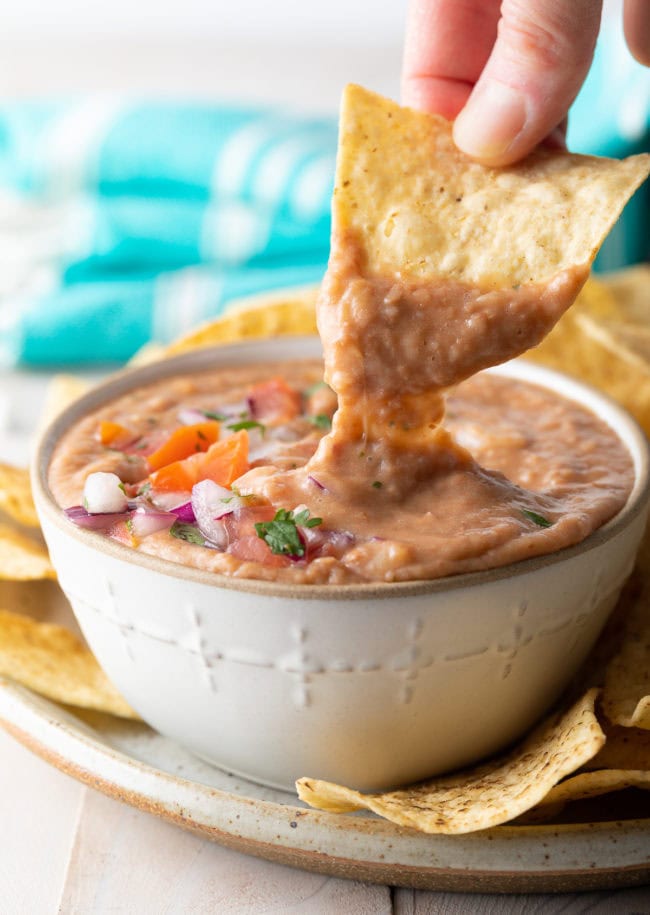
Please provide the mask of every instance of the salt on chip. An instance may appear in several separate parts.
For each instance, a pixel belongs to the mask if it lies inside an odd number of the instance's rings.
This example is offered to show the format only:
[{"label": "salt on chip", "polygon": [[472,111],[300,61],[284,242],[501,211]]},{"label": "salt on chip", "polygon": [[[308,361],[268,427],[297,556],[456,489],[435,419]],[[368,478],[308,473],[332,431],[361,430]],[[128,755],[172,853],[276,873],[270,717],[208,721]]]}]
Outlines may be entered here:
[{"label": "salt on chip", "polygon": [[433,834],[461,834],[488,828],[511,820],[537,805],[562,778],[574,772],[595,755],[605,743],[605,738],[594,712],[594,704],[599,690],[590,690],[567,711],[554,713],[534,730],[524,741],[508,754],[472,769],[451,776],[436,778],[418,785],[387,793],[365,795],[345,787],[304,777],[295,784],[300,798],[316,808],[345,813],[365,807],[395,823]]},{"label": "salt on chip", "polygon": [[453,144],[451,123],[440,117],[406,108],[353,84],[344,91],[333,212],[334,234],[351,234],[362,244],[368,272],[391,274],[418,281],[443,277],[486,290],[512,285],[542,282],[571,267],[589,264],[627,201],[650,171],[650,154],[617,161],[540,148],[519,163],[496,170],[473,162]]},{"label": "salt on chip", "polygon": [[75,635],[65,628],[56,624],[38,622],[28,617],[0,609],[0,676],[6,677],[58,702],[104,712],[127,718],[138,718],[136,714],[114,688],[92,654]]},{"label": "salt on chip", "polygon": [[315,286],[302,290],[266,294],[250,300],[243,300],[222,317],[209,322],[169,345],[163,353],[167,356],[215,345],[235,343],[248,340],[291,335],[316,335],[315,303],[318,291]]},{"label": "salt on chip", "polygon": [[17,522],[28,527],[38,527],[39,523],[32,495],[29,471],[26,469],[0,463],[0,510]]},{"label": "salt on chip", "polygon": [[49,558],[46,548],[35,540],[6,524],[0,524],[0,579],[21,581],[56,578],[56,574]]}]

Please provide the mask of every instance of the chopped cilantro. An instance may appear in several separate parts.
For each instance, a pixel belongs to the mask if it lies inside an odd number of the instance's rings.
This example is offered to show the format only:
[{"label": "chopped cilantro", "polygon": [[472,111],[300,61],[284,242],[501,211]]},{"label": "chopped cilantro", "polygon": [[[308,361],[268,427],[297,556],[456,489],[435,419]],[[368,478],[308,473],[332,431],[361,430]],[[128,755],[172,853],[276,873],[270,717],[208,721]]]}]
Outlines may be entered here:
[{"label": "chopped cilantro", "polygon": [[383,485],[381,481],[380,481],[377,480],[372,483],[372,487],[376,489],[378,489],[382,488]]},{"label": "chopped cilantro", "polygon": [[129,533],[133,534],[134,530],[134,525],[132,519],[131,520],[130,518],[125,521],[125,525]]},{"label": "chopped cilantro", "polygon": [[543,516],[535,512],[526,509],[522,509],[522,513],[526,518],[534,523],[538,526],[543,528],[547,528],[551,527],[553,523]]},{"label": "chopped cilantro", "polygon": [[137,492],[137,496],[143,496],[148,494],[152,488],[152,484],[150,482],[146,482]]},{"label": "chopped cilantro", "polygon": [[176,521],[170,529],[170,533],[173,537],[198,545],[205,545],[205,539],[197,527],[193,525]]},{"label": "chopped cilantro", "polygon": [[265,425],[255,420],[250,420],[246,419],[227,425],[227,429],[237,432],[237,431],[253,429],[254,428],[259,428],[263,434],[266,429]]},{"label": "chopped cilantro", "polygon": [[89,506],[88,500],[85,496],[83,499],[83,506],[87,512],[89,510],[88,506]]},{"label": "chopped cilantro", "polygon": [[118,488],[122,491],[122,493],[126,495],[125,483],[121,482],[118,484]]},{"label": "chopped cilantro", "polygon": [[205,417],[209,419],[217,421],[222,422],[228,419],[226,415],[216,412],[206,411],[202,411]]},{"label": "chopped cilantro", "polygon": [[318,428],[326,430],[330,430],[332,423],[331,418],[326,414],[315,414],[307,417],[308,421]]},{"label": "chopped cilantro", "polygon": [[262,522],[256,522],[255,527],[258,536],[265,541],[273,553],[283,555],[298,557],[304,556],[305,551],[297,526],[312,528],[323,523],[321,518],[309,518],[309,510],[305,509],[296,514],[291,510],[279,509],[276,513],[272,521]]}]

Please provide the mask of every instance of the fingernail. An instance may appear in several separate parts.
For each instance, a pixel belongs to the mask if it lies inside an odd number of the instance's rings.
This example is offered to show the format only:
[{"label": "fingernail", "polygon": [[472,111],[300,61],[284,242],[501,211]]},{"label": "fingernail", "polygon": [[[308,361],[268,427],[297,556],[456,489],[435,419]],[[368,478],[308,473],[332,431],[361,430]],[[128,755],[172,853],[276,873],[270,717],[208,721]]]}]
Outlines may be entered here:
[{"label": "fingernail", "polygon": [[455,121],[453,134],[456,145],[469,156],[486,161],[497,160],[510,149],[523,129],[526,121],[526,101],[520,92],[502,83],[490,80],[474,90],[468,102]]}]

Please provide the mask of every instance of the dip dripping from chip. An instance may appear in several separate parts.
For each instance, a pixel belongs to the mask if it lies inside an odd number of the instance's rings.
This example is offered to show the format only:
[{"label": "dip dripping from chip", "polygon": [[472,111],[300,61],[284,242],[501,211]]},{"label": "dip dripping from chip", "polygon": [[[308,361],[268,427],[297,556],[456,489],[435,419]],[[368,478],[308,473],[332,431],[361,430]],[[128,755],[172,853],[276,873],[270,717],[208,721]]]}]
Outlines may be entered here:
[{"label": "dip dripping from chip", "polygon": [[[353,505],[356,533],[367,540],[345,559],[351,569],[385,579],[430,577],[507,562],[574,544],[612,516],[620,505],[621,492],[603,502],[599,516],[587,522],[580,514],[559,517],[552,495],[531,493],[480,467],[443,427],[444,391],[479,371],[512,358],[538,343],[573,302],[587,277],[594,255],[629,197],[649,172],[650,156],[636,156],[621,162],[540,149],[520,164],[497,171],[473,162],[455,148],[447,120],[404,108],[354,85],[344,93],[334,199],[331,257],[316,312],[325,355],[325,378],[339,398],[331,430],[305,468],[264,477],[262,494],[275,504],[305,504],[331,528],[345,528]],[[550,521],[529,536],[534,516]],[[309,479],[315,477],[325,488],[316,492]],[[630,470],[620,467],[622,482]]]}]

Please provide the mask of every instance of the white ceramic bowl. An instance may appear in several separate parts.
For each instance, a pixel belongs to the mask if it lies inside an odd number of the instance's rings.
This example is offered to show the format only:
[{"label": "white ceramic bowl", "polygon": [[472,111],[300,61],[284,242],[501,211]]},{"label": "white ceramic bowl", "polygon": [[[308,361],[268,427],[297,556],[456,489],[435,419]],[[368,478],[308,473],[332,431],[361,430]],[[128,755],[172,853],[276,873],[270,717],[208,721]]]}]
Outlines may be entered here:
[{"label": "white ceramic bowl", "polygon": [[318,339],[284,338],[197,352],[116,376],[72,405],[44,433],[35,458],[34,485],[37,506],[55,568],[92,650],[123,695],[149,724],[219,766],[270,785],[290,788],[301,775],[336,780],[367,791],[403,784],[477,760],[509,743],[529,727],[557,697],[592,647],[631,569],[646,520],[649,496],[647,443],[634,421],[602,395],[563,376],[518,360],[498,371],[550,387],[592,409],[617,432],[632,453],[637,480],[627,505],[615,518],[576,547],[489,571],[424,582],[331,586],[291,585],[229,578],[147,556],[70,523],[56,505],[46,482],[53,446],[78,418],[139,385],[178,373],[197,372],[213,367],[319,355]]}]

